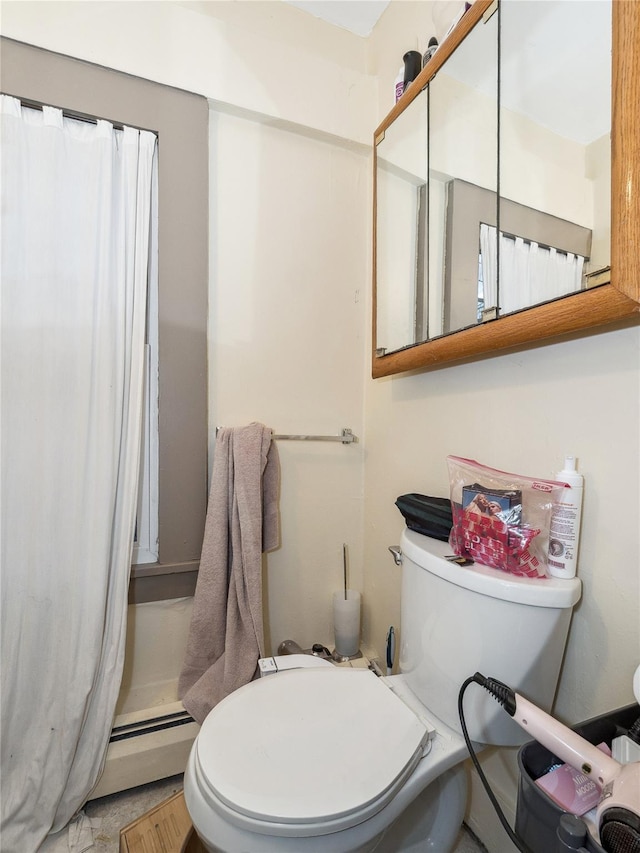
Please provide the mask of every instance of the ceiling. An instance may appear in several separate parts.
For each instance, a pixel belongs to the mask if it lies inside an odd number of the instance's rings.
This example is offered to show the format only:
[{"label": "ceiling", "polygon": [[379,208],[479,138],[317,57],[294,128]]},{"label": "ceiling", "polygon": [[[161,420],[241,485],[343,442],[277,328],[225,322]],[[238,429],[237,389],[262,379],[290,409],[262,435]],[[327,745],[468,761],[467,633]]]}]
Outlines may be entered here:
[{"label": "ceiling", "polygon": [[389,4],[389,0],[286,0],[284,1],[327,22],[347,30],[359,36],[365,37],[369,35],[382,14]]}]

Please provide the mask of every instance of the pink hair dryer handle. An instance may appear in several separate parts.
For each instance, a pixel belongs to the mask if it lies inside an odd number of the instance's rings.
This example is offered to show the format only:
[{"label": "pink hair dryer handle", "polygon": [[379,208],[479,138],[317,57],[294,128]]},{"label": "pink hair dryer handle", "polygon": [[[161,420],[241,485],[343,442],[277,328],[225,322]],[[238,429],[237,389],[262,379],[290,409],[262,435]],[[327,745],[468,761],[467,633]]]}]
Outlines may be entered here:
[{"label": "pink hair dryer handle", "polygon": [[513,719],[536,740],[565,762],[586,775],[602,788],[613,781],[619,774],[621,765],[619,763],[570,729],[562,724],[520,695],[516,693],[516,709]]}]

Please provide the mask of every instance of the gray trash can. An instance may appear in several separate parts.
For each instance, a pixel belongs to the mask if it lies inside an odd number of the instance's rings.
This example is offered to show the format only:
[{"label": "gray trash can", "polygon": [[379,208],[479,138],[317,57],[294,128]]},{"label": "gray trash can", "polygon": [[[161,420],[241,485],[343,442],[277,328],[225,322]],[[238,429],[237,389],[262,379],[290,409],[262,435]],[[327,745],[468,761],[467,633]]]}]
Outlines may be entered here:
[{"label": "gray trash can", "polygon": [[[606,853],[601,846],[593,840],[582,819],[571,817],[560,820],[568,813],[534,783],[540,777],[561,760],[535,740],[522,746],[518,752],[519,781],[515,829],[516,833],[534,853],[559,853],[566,850],[584,850],[590,853]],[[604,742],[610,747],[614,738],[626,732],[640,716],[640,707],[637,702],[625,707],[600,716],[574,726],[573,730],[594,745]]]}]

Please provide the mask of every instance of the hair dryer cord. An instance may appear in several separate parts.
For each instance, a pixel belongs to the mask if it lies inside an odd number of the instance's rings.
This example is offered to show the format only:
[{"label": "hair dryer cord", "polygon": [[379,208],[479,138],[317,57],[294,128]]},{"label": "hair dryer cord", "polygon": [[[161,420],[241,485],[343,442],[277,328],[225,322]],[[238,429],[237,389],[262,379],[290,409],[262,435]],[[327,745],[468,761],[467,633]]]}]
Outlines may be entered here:
[{"label": "hair dryer cord", "polygon": [[[509,824],[488,782],[479,762],[468,734],[463,712],[463,699],[466,688],[472,683],[478,683],[487,688],[486,679],[477,672],[473,677],[468,678],[463,684],[459,692],[458,703],[458,709],[462,731],[471,759],[496,813],[504,829],[517,849],[523,853],[532,853],[529,847],[520,840]],[[508,710],[509,697],[505,694],[504,701],[496,696],[510,714],[514,713]]]}]

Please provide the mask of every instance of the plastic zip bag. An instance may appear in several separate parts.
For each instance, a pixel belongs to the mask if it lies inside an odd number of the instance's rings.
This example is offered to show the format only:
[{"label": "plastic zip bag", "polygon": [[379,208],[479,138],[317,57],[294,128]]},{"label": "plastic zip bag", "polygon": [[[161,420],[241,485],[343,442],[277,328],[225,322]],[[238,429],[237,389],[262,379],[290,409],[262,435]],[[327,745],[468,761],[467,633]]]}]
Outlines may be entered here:
[{"label": "plastic zip bag", "polygon": [[517,575],[537,578],[546,576],[550,520],[554,502],[558,500],[565,486],[562,482],[531,478],[494,469],[469,459],[455,456],[447,456],[453,523],[449,543],[457,556],[470,558],[479,563]]}]

